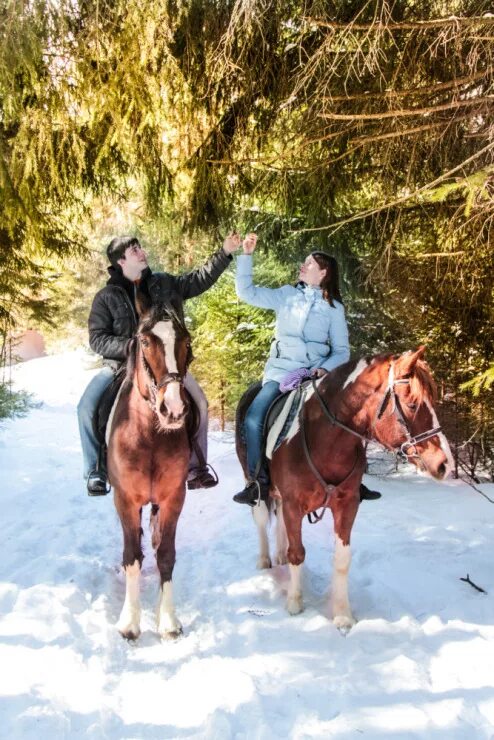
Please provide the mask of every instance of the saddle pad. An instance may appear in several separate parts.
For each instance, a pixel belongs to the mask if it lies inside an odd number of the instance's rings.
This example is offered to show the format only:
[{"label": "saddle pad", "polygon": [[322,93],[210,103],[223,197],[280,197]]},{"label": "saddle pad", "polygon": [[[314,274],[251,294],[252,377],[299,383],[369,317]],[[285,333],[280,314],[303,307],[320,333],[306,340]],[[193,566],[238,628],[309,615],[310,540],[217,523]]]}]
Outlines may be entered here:
[{"label": "saddle pad", "polygon": [[274,452],[280,445],[285,437],[292,421],[294,417],[298,412],[300,408],[303,395],[300,391],[300,387],[288,393],[285,402],[280,412],[269,430],[266,443],[266,458],[271,459]]},{"label": "saddle pad", "polygon": [[106,446],[108,446],[111,430],[114,414],[124,383],[122,383],[119,388],[116,396],[111,408],[106,426],[105,433],[105,442]]}]

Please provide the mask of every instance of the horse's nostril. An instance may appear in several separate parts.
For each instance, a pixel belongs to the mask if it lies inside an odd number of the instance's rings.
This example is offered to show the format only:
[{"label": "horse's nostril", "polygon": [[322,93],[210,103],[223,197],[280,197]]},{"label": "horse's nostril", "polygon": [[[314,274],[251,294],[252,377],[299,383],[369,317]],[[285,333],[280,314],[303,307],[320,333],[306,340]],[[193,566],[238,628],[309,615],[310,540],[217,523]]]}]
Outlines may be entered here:
[{"label": "horse's nostril", "polygon": [[446,467],[445,463],[441,463],[438,468],[438,473],[440,477],[443,477],[445,475],[446,471]]}]

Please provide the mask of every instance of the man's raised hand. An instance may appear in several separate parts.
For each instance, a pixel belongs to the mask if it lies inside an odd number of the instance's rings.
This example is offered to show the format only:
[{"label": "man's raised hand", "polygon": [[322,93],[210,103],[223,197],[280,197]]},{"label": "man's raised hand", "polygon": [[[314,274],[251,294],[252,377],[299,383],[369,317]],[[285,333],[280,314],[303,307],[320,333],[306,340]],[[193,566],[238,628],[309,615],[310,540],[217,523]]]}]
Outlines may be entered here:
[{"label": "man's raised hand", "polygon": [[239,248],[241,240],[240,235],[236,232],[230,232],[225,239],[223,244],[223,248],[226,254],[231,254],[235,252]]}]

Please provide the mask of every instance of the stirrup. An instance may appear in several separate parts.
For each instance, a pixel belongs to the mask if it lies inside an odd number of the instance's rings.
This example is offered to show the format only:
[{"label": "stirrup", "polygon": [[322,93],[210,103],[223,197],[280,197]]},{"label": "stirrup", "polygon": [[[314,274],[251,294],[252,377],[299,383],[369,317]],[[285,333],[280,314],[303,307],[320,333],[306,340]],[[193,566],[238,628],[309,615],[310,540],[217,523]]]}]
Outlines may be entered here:
[{"label": "stirrup", "polygon": [[202,488],[208,489],[214,487],[218,484],[219,480],[218,476],[214,468],[209,463],[204,468],[198,471],[197,475],[194,478],[187,482],[187,488],[190,490],[196,490]]}]

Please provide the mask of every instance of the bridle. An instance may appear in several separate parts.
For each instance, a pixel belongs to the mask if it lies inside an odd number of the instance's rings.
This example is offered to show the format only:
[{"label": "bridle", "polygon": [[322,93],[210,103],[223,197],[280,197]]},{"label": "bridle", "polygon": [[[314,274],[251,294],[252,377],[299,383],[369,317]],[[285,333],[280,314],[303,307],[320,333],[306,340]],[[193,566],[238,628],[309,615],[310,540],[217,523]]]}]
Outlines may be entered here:
[{"label": "bridle", "polygon": [[[399,450],[378,440],[374,440],[387,449],[402,455],[406,459],[410,457],[416,457],[420,459],[425,468],[426,467],[417,449],[417,445],[441,433],[441,426],[434,427],[429,430],[413,436],[404,414],[398,397],[395,390],[396,385],[410,384],[410,378],[394,379],[394,366],[391,362],[388,374],[388,383],[383,397],[376,411],[375,417],[370,429],[375,430],[376,423],[383,417],[388,401],[392,402],[391,415],[395,414],[398,421],[403,428],[407,439],[400,446]],[[305,420],[304,416],[305,400],[304,400],[300,416],[301,435],[304,452],[309,466],[313,473],[325,492],[325,497],[322,504],[323,510],[320,515],[315,511],[308,514],[309,522],[314,523],[320,521],[324,515],[330,495],[336,486],[325,481],[317,469],[311,457],[307,441]],[[329,409],[317,386],[317,380],[312,376],[311,380],[315,395],[324,414],[331,424],[338,427],[363,441],[366,445],[374,438],[360,433],[339,420]],[[356,458],[351,470],[345,479],[338,486],[347,481],[353,473],[357,465],[359,454],[357,450]],[[412,447],[414,452],[410,453]]]},{"label": "bridle", "polygon": [[152,371],[141,349],[141,355],[142,365],[148,380],[147,385],[150,397],[145,399],[151,408],[156,412],[156,399],[160,390],[166,387],[170,382],[178,382],[183,388],[184,384],[184,376],[179,373],[169,372],[165,373],[158,383],[157,382]]},{"label": "bridle", "polygon": [[[389,400],[392,402],[391,414],[395,414],[398,421],[403,428],[407,439],[401,445],[398,453],[405,457],[421,457],[417,449],[417,445],[435,436],[439,435],[442,431],[440,426],[434,427],[429,430],[414,436],[411,435],[411,431],[402,409],[401,404],[395,390],[396,385],[410,384],[410,378],[394,379],[394,366],[391,362],[388,375],[388,384],[383,398],[376,412],[376,416],[371,428],[375,429],[376,422],[383,417],[385,409]],[[383,445],[389,449],[396,451],[387,445]],[[414,452],[410,453],[410,448],[414,448]]]}]

